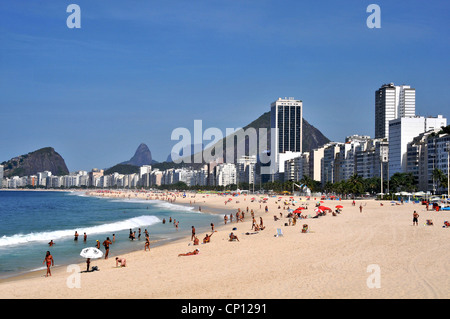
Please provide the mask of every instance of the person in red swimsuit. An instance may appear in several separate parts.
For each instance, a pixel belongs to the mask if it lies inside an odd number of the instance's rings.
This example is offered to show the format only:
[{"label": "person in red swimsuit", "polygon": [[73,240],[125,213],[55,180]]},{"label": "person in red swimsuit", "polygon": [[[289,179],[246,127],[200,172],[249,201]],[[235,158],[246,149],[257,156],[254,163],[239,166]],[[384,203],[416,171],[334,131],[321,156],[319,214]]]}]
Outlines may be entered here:
[{"label": "person in red swimsuit", "polygon": [[49,251],[47,251],[43,263],[47,265],[47,268],[46,277],[51,276],[51,272],[50,267],[53,266],[54,266],[54,260],[52,256]]}]

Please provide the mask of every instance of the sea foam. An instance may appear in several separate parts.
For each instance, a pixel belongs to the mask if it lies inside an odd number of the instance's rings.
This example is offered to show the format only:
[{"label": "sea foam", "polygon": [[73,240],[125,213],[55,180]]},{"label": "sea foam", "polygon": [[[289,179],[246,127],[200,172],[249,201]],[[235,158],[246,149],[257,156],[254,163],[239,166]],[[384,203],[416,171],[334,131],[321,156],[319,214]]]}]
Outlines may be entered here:
[{"label": "sea foam", "polygon": [[24,244],[32,242],[56,240],[69,238],[74,236],[76,230],[80,236],[81,241],[85,231],[88,235],[106,233],[139,227],[148,226],[161,222],[159,218],[155,216],[144,215],[144,216],[135,217],[128,219],[111,223],[108,223],[100,225],[87,227],[79,227],[74,229],[39,232],[24,234],[15,234],[11,236],[4,236],[0,237],[0,247],[4,247]]}]

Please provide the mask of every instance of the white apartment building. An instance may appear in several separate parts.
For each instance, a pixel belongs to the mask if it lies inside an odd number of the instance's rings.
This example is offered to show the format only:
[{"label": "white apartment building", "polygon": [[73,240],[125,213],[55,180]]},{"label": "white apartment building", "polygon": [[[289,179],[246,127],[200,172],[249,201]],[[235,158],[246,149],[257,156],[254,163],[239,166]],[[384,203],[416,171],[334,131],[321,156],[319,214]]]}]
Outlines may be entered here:
[{"label": "white apartment building", "polygon": [[408,143],[412,142],[414,138],[422,133],[445,126],[447,126],[447,119],[440,115],[436,117],[422,117],[418,116],[412,117],[405,117],[393,120],[389,122],[389,178],[396,173],[403,173],[407,171],[407,147]]},{"label": "white apartment building", "polygon": [[342,181],[347,180],[356,173],[356,155],[357,151],[365,151],[367,147],[370,140],[371,140],[369,136],[364,136],[354,135],[346,138],[346,142],[344,144],[340,144],[338,154],[336,154],[335,163],[334,167],[335,171],[333,175],[334,177],[334,182]]},{"label": "white apartment building", "polygon": [[342,145],[344,145],[343,143],[335,142],[331,142],[327,144],[326,143],[324,151],[324,155],[321,162],[321,181],[323,186],[325,183],[329,182],[333,183],[337,182],[337,176],[335,176],[335,165],[336,157],[339,152]]},{"label": "white apartment building", "polygon": [[286,181],[299,181],[305,176],[310,176],[309,167],[309,152],[306,152],[301,155],[297,157],[290,159],[285,162],[284,179]]},{"label": "white apartment building", "polygon": [[310,152],[309,159],[309,175],[313,180],[321,182],[322,180],[322,162],[323,162],[325,146],[316,149],[314,149]]},{"label": "white apartment building", "polygon": [[231,163],[224,163],[217,165],[215,168],[216,172],[215,177],[216,175],[216,186],[225,186],[233,184],[236,184],[236,176],[237,174],[235,165]]},{"label": "white apartment building", "polygon": [[255,182],[255,171],[257,160],[256,155],[251,155],[253,156],[243,156],[237,160],[236,168],[237,170],[237,182],[242,183],[254,184]]}]

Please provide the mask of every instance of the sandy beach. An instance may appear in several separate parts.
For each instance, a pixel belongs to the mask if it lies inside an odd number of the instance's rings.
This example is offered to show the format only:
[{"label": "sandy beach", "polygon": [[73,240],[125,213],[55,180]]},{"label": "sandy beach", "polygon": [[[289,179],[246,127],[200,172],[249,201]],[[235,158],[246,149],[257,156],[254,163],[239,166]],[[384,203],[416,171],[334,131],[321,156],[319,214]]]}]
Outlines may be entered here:
[{"label": "sandy beach", "polygon": [[[351,200],[324,200],[321,204],[335,210],[335,205],[343,205],[342,212],[334,217],[331,213],[317,218],[297,219],[296,224],[289,226],[288,211],[282,208],[285,201],[291,204],[288,197],[270,197],[266,203],[251,200],[252,195],[235,197],[225,205],[230,196],[187,194],[185,199],[180,194],[174,198],[176,204],[192,205],[206,213],[226,210],[234,215],[233,221],[215,226],[216,231],[211,238],[211,242],[194,246],[189,237],[144,251],[144,242],[141,251],[119,256],[127,259],[127,267],[116,268],[114,250],[112,246],[109,259],[94,260],[91,265],[99,266],[100,271],[85,273],[70,271],[65,266],[52,268],[52,277],[46,278],[44,270],[0,282],[0,298],[17,298],[21,299],[50,298],[74,299],[83,298],[103,298],[218,299],[226,298],[253,299],[331,298],[335,299],[358,298],[392,298],[445,299],[450,297],[450,228],[443,228],[444,221],[450,220],[450,211],[426,211],[425,205],[410,203],[400,205],[372,200],[357,200],[354,207]],[[303,215],[315,216],[314,208],[318,200],[300,201],[296,198],[295,208],[307,204],[308,209],[303,211]],[[94,193],[93,195],[150,198],[148,193],[111,193]],[[252,228],[251,209],[258,224],[262,218],[265,229],[255,232]],[[244,222],[236,222],[235,214],[239,209],[246,212]],[[198,255],[178,257],[180,253],[190,252],[197,248],[201,251]],[[413,210],[419,213],[418,226],[413,226]],[[239,241],[228,241],[230,232],[238,236]],[[301,230],[304,224],[308,225],[309,232],[303,234]],[[426,219],[432,219],[434,226],[425,226]],[[206,233],[197,234],[201,243]],[[85,271],[85,263],[79,263],[80,269]],[[275,236],[280,228],[284,236]],[[159,200],[168,200],[160,195]]]}]

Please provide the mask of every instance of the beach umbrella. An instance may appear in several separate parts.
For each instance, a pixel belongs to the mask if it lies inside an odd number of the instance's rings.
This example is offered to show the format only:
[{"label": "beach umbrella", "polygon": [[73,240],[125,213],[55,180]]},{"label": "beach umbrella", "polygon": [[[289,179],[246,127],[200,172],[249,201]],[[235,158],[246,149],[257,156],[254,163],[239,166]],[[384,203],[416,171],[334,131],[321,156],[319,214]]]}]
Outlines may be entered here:
[{"label": "beach umbrella", "polygon": [[343,206],[341,205],[337,205],[336,208],[343,208]]},{"label": "beach umbrella", "polygon": [[81,251],[80,256],[85,258],[89,258],[93,259],[100,258],[103,256],[103,252],[100,250],[94,247],[89,247],[85,248]]}]

